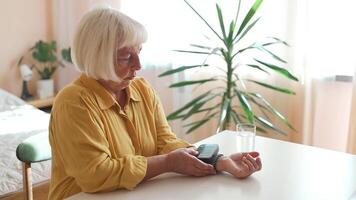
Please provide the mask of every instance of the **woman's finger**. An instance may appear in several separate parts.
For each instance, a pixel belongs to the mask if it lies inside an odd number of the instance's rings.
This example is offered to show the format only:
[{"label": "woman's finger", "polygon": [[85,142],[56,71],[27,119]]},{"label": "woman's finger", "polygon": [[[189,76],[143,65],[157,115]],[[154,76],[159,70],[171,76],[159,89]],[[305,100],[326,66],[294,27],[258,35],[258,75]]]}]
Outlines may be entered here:
[{"label": "woman's finger", "polygon": [[213,174],[217,173],[214,171],[216,170],[206,169],[202,169],[195,167],[194,166],[193,172],[194,176],[205,176]]},{"label": "woman's finger", "polygon": [[248,166],[249,171],[255,171],[254,166],[251,162],[250,160],[249,160],[245,157],[243,157],[243,163],[247,164]]},{"label": "woman's finger", "polygon": [[[239,177],[246,177],[247,174],[251,174],[250,171],[247,172],[243,170],[238,170],[236,175],[234,176]],[[249,169],[248,163],[247,165],[245,162],[242,162],[241,165],[243,165],[243,168]]]},{"label": "woman's finger", "polygon": [[233,153],[235,154],[231,154],[230,157],[232,160],[241,160],[243,156],[243,153]]},{"label": "woman's finger", "polygon": [[203,170],[212,170],[215,168],[212,165],[205,163],[197,158],[198,157],[192,156],[190,157],[191,163],[191,165],[195,166],[195,167],[200,169]]},{"label": "woman's finger", "polygon": [[195,156],[199,154],[199,152],[193,148],[185,148],[184,151],[191,155],[194,155]]},{"label": "woman's finger", "polygon": [[256,170],[261,170],[262,168],[262,163],[260,158],[258,158],[257,157],[256,162],[258,166],[258,169]]},{"label": "woman's finger", "polygon": [[260,155],[259,152],[252,151],[254,152],[248,152],[247,154],[253,157],[254,158],[258,157]]},{"label": "woman's finger", "polygon": [[200,170],[207,171],[211,171],[209,172],[215,171],[214,167],[211,165],[205,165],[195,164],[194,167]]},{"label": "woman's finger", "polygon": [[192,159],[191,157],[193,164],[191,165],[198,169],[207,173],[208,174],[215,174],[216,172],[214,166],[210,164],[205,163],[197,158],[193,156],[192,155]]},{"label": "woman's finger", "polygon": [[192,149],[193,149],[197,151],[197,147],[193,146],[187,148]]},{"label": "woman's finger", "polygon": [[259,168],[259,167],[255,159],[249,154],[245,157],[253,164],[254,168],[254,170],[258,170]]}]

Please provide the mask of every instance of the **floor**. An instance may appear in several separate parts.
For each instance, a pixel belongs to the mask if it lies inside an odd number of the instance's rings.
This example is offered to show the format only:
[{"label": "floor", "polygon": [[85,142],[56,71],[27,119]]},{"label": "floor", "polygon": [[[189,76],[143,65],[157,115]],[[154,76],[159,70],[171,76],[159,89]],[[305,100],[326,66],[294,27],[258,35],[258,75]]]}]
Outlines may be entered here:
[{"label": "floor", "polygon": [[[38,200],[47,200],[48,198],[49,187],[49,183],[47,182],[46,182],[34,187],[33,190],[33,199]],[[18,192],[20,193],[16,193],[8,197],[2,198],[0,199],[3,200],[23,200],[24,198],[24,196],[22,192]]]}]

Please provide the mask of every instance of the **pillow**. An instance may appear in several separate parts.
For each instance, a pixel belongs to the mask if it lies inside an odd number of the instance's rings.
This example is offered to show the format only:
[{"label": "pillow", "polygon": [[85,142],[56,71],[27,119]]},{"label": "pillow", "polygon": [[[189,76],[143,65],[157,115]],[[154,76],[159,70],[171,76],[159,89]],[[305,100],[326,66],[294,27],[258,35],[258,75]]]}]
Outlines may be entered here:
[{"label": "pillow", "polygon": [[27,104],[26,103],[26,102],[18,97],[2,89],[0,89],[0,111],[8,110],[15,106],[19,106]]}]

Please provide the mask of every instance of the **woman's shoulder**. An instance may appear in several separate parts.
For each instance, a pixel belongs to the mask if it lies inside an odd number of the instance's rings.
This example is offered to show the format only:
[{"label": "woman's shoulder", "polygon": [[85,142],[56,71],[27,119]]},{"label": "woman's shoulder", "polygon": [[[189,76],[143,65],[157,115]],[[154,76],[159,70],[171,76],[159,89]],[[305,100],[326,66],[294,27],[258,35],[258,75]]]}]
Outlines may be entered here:
[{"label": "woman's shoulder", "polygon": [[137,77],[133,80],[132,84],[132,88],[136,90],[143,95],[154,95],[154,90],[153,88],[147,80],[142,77]]},{"label": "woman's shoulder", "polygon": [[149,82],[142,77],[137,77],[132,83],[130,87],[133,91],[134,94],[135,92],[140,99],[144,99],[144,102],[149,104],[149,105],[153,106],[157,103],[158,97],[156,92]]},{"label": "woman's shoulder", "polygon": [[147,80],[144,78],[139,76],[135,78],[132,83],[134,86],[138,87],[151,88],[151,86]]},{"label": "woman's shoulder", "polygon": [[93,95],[91,95],[89,90],[86,88],[80,85],[73,83],[70,84],[66,86],[62,89],[60,91],[56,96],[54,103],[54,104],[59,106],[60,105],[68,104],[73,105],[80,105],[84,98],[86,99]]}]

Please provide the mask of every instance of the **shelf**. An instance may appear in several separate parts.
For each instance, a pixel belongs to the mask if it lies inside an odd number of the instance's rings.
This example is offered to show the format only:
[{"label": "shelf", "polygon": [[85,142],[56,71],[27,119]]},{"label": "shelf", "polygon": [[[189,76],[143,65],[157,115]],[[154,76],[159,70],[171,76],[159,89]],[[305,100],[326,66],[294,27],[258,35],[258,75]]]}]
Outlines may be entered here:
[{"label": "shelf", "polygon": [[27,103],[34,106],[38,108],[42,108],[51,107],[53,103],[55,97],[49,97],[45,99],[36,99],[28,101]]}]

